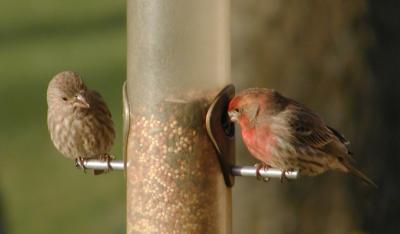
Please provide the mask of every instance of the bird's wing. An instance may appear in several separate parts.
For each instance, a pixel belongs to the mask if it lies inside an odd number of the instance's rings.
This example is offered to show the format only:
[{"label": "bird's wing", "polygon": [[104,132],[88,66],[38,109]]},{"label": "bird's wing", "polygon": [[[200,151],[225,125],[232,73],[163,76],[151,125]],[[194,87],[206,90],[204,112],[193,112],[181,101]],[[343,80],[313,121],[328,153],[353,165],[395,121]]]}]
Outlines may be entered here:
[{"label": "bird's wing", "polygon": [[322,119],[315,113],[303,105],[293,101],[287,108],[292,111],[289,120],[290,126],[292,130],[292,134],[295,140],[299,143],[305,146],[309,146],[328,154],[335,155],[339,157],[344,157],[350,159],[352,154],[349,150],[349,146],[350,142],[340,133],[336,130],[326,125]]},{"label": "bird's wing", "polygon": [[101,95],[101,94],[96,91],[92,90],[90,90],[90,96],[92,100],[90,101],[94,102],[97,108],[97,110],[111,118],[111,113],[108,108],[107,105]]},{"label": "bird's wing", "polygon": [[327,126],[327,127],[335,136],[339,141],[342,149],[346,152],[348,156],[347,158],[354,162],[355,161],[353,157],[352,156],[354,155],[352,151],[350,149],[350,141],[345,138],[345,136],[335,129],[331,127]]},{"label": "bird's wing", "polygon": [[328,144],[335,140],[334,133],[328,128],[320,117],[309,109],[302,105],[298,103],[293,103],[286,108],[291,109],[292,114],[290,115],[289,122],[291,126],[293,137],[299,142],[317,149],[321,149]]},{"label": "bird's wing", "polygon": [[335,129],[329,126],[327,126],[329,129],[340,141],[342,143],[347,147],[351,146],[350,145],[350,141],[349,140],[345,138],[345,136]]}]

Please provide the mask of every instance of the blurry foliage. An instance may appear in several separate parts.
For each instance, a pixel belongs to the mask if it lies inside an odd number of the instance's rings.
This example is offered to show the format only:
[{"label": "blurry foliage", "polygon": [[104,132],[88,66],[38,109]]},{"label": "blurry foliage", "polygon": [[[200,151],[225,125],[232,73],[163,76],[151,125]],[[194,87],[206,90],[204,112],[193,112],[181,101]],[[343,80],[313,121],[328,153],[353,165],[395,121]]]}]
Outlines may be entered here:
[{"label": "blurry foliage", "polygon": [[55,150],[48,136],[46,120],[47,105],[46,100],[46,91],[48,82],[54,74],[62,70],[71,69],[81,73],[88,86],[101,92],[109,105],[115,120],[118,138],[112,153],[121,156],[121,86],[125,76],[126,47],[125,32],[125,1],[61,1],[40,0],[36,1],[0,1],[0,105],[3,109],[0,119],[0,185],[2,214],[6,216],[7,233],[125,233],[125,183],[122,173],[117,172],[104,176],[83,175],[81,171],[75,169],[72,161],[65,159]]}]

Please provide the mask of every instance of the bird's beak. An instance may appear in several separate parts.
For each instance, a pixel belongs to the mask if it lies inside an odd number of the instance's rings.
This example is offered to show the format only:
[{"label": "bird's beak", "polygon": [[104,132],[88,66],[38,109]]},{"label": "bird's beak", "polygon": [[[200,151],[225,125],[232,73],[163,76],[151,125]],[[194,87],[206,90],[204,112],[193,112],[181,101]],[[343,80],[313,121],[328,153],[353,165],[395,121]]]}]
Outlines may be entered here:
[{"label": "bird's beak", "polygon": [[85,108],[89,108],[90,106],[83,94],[78,94],[76,97],[76,102],[75,102],[78,107]]},{"label": "bird's beak", "polygon": [[231,121],[233,122],[238,121],[239,115],[239,113],[235,111],[229,111],[228,113],[228,117],[229,116]]}]

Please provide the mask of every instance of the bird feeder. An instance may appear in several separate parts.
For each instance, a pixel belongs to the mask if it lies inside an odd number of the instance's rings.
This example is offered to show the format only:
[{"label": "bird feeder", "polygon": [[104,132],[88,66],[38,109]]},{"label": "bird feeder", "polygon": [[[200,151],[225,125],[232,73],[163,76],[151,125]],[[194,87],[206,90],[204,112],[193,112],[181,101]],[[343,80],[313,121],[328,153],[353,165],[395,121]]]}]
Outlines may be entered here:
[{"label": "bird feeder", "polygon": [[215,148],[207,133],[206,124],[206,114],[217,93],[230,82],[229,19],[229,0],[216,1],[212,0],[199,1],[195,0],[156,0],[152,1],[140,0],[128,0],[128,32],[127,92],[129,107],[129,127],[126,150],[127,202],[127,233],[155,233],[159,232],[172,233],[231,233],[231,190],[225,183]]},{"label": "bird feeder", "polygon": [[257,173],[257,167],[234,165],[234,132],[226,112],[228,103],[234,94],[234,88],[230,83],[229,0],[168,0],[127,0],[127,34],[128,38],[127,65],[127,81],[123,86],[124,120],[124,161],[113,160],[109,162],[100,160],[90,159],[79,162],[77,166],[81,168],[103,170],[125,170],[127,193],[127,233],[232,233],[231,187],[233,186],[233,176],[263,177],[265,181],[275,178],[297,179],[298,171],[283,172],[277,169],[262,169]]}]

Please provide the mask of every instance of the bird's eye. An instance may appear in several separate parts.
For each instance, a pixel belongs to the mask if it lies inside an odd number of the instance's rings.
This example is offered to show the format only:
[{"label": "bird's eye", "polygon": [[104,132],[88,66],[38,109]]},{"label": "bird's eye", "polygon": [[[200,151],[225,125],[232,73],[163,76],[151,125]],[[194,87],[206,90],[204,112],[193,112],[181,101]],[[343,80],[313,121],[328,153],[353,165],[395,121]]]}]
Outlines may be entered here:
[{"label": "bird's eye", "polygon": [[235,108],[234,111],[238,113],[242,112],[241,111],[239,108]]},{"label": "bird's eye", "polygon": [[66,97],[62,97],[62,100],[67,101],[67,98]]}]

